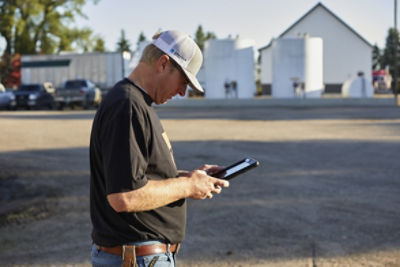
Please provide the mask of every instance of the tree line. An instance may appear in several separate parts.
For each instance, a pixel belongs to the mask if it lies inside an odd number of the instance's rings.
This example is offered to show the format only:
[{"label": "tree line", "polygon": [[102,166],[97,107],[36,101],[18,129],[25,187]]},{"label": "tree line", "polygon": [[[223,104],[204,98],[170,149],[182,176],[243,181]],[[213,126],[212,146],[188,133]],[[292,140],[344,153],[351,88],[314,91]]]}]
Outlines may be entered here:
[{"label": "tree line", "polygon": [[[0,82],[6,83],[10,73],[13,71],[13,58],[15,55],[36,54],[58,54],[63,51],[102,52],[106,52],[105,41],[100,35],[94,33],[92,29],[86,27],[80,28],[73,25],[77,17],[88,18],[82,11],[83,6],[90,1],[96,4],[101,0],[0,0],[0,37],[2,37],[5,43],[5,47],[1,56],[0,65]],[[195,34],[195,40],[203,50],[205,40],[216,38],[215,34],[211,32],[204,32],[200,24]],[[129,51],[134,50],[123,29],[122,30],[114,51]],[[148,40],[142,30],[138,38],[137,43]]]},{"label": "tree line", "polygon": [[376,44],[373,46],[372,59],[372,66],[373,70],[387,69],[392,77],[396,77],[394,76],[400,77],[400,44],[399,40],[400,35],[398,30],[391,27],[388,31],[386,39],[385,47],[381,49]]}]

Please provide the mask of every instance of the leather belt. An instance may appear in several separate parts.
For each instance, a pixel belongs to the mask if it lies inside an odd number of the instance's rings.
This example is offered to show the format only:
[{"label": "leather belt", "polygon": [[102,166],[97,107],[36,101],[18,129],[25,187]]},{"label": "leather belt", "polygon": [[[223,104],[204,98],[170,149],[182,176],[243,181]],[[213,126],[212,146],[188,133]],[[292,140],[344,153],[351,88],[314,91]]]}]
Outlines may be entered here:
[{"label": "leather belt", "polygon": [[[177,253],[179,250],[180,245],[179,243],[175,244],[166,244],[158,243],[160,244],[144,245],[137,246],[131,245],[118,246],[110,247],[105,247],[97,245],[98,249],[105,252],[120,256],[130,257],[134,258],[134,255],[139,256],[145,256],[155,254],[160,254],[169,252],[173,253]],[[134,253],[132,253],[134,248]]]}]

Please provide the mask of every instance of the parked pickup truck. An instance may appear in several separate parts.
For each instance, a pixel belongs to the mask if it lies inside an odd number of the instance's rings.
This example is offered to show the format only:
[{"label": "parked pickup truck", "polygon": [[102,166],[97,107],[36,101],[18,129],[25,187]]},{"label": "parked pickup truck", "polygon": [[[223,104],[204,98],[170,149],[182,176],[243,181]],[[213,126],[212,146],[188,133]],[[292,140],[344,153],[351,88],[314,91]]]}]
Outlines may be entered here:
[{"label": "parked pickup truck", "polygon": [[66,106],[80,106],[86,109],[92,106],[98,106],[101,101],[101,92],[99,88],[97,88],[95,84],[89,80],[85,79],[78,79],[74,80],[67,80],[65,83],[63,88],[57,89],[55,99],[58,109],[62,109]]}]

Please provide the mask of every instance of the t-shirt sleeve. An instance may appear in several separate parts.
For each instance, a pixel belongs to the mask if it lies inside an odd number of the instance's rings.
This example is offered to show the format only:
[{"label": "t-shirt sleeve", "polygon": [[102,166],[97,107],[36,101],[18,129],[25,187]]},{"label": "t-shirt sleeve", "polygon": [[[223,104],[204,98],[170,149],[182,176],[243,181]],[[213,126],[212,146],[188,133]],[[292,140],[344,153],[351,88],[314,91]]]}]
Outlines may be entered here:
[{"label": "t-shirt sleeve", "polygon": [[147,151],[146,136],[144,132],[145,127],[144,114],[137,109],[131,106],[130,101],[112,107],[114,111],[110,112],[102,132],[102,151],[105,174],[106,186],[106,194],[125,192],[141,188],[147,183],[147,178],[145,174],[147,167]]}]

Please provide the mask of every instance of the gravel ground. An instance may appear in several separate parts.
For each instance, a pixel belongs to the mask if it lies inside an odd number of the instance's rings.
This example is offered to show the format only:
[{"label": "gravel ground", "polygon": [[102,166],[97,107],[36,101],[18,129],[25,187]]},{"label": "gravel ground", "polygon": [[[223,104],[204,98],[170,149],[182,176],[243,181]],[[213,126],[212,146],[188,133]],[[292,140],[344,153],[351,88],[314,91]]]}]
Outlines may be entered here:
[{"label": "gravel ground", "polygon": [[[260,161],[260,166],[252,171],[233,180],[229,189],[210,200],[198,201],[189,200],[187,235],[178,259],[179,266],[400,266],[400,166],[398,162],[400,149],[400,109],[395,107],[343,108],[217,108],[197,109],[158,107],[158,111],[173,145],[176,161],[180,169],[192,169],[204,163],[227,165],[246,156],[254,157]],[[89,179],[88,142],[94,111],[35,112],[34,111],[0,112],[0,265],[37,266],[89,266],[90,255]]]}]

